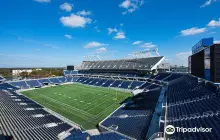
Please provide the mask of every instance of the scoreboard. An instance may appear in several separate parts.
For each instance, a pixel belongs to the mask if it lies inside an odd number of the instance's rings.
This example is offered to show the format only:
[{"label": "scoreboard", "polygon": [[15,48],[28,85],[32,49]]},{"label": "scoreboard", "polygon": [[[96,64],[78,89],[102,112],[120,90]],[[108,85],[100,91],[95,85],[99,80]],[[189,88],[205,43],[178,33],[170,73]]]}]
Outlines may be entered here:
[{"label": "scoreboard", "polygon": [[201,40],[198,43],[192,47],[192,53],[193,53],[188,59],[189,71],[192,75],[200,77],[213,82],[216,83],[220,83],[220,44],[214,44],[213,42],[213,38],[206,38]]},{"label": "scoreboard", "polygon": [[74,70],[74,66],[72,65],[68,65],[67,68],[67,70]]},{"label": "scoreboard", "polygon": [[192,47],[192,54],[198,53],[198,52],[202,50],[206,47],[211,46],[213,44],[214,40],[213,38],[205,38],[201,40]]}]

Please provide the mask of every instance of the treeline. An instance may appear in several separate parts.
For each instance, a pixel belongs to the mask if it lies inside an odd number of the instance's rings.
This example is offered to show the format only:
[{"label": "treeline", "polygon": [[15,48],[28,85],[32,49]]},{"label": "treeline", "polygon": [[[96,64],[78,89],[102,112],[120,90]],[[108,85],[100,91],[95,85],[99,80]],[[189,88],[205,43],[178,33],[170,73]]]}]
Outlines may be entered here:
[{"label": "treeline", "polygon": [[4,76],[5,77],[12,77],[12,70],[14,69],[10,68],[0,68],[0,75]]},{"label": "treeline", "polygon": [[[28,73],[29,72],[23,72],[16,76],[19,76],[23,78],[37,78],[46,77],[59,76],[63,76],[63,72],[64,68],[39,68],[42,70],[36,69],[32,69],[32,72]],[[26,70],[21,68],[20,69],[10,68],[0,68],[0,75],[1,75],[5,77],[13,77],[12,72],[12,70]],[[30,67],[29,69],[31,69]]]}]

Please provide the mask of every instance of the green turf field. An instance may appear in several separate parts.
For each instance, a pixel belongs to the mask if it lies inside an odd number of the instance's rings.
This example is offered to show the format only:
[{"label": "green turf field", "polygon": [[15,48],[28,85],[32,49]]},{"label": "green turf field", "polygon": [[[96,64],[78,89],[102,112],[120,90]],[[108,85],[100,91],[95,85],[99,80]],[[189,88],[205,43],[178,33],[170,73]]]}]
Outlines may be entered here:
[{"label": "green turf field", "polygon": [[21,92],[28,97],[36,101],[42,105],[58,113],[67,118],[80,125],[86,129],[90,129],[95,128],[96,125],[116,109],[120,106],[120,102],[132,94],[123,92],[117,91],[107,88],[97,87],[93,87],[85,85],[77,84],[72,84],[68,85],[63,85],[51,87],[36,89],[28,91]]}]

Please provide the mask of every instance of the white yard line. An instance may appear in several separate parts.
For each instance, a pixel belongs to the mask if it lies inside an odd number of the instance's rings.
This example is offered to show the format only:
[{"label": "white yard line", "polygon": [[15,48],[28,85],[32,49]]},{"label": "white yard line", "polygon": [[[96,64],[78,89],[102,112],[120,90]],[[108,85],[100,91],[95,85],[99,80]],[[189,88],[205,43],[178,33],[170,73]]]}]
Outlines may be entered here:
[{"label": "white yard line", "polygon": [[89,116],[87,117],[92,117],[93,116],[94,118],[94,115],[93,115],[89,113],[74,107],[67,104],[61,102],[57,100],[41,94],[38,95],[46,99],[61,105],[62,106],[66,107],[70,109],[78,112],[83,114],[84,115]]},{"label": "white yard line", "polygon": [[109,102],[109,100],[105,100],[105,101],[92,107],[88,110],[86,111],[89,111],[103,104],[107,102]]},{"label": "white yard line", "polygon": [[[93,96],[85,96],[88,98],[82,97],[85,99],[84,101],[80,100],[77,99],[73,97],[70,99],[71,97],[69,96],[65,96],[69,94],[64,94],[63,94],[66,99],[64,100],[60,101],[53,98],[54,97],[49,97],[44,94],[38,93],[41,97],[45,98],[64,107],[63,109],[72,114],[77,116],[82,119],[92,123],[94,123],[93,121],[97,120],[98,119],[102,116],[108,111],[109,111],[109,108],[111,108],[119,102],[116,102],[112,101],[112,98],[116,95],[112,93],[108,93],[108,91],[104,91],[103,93],[103,89],[102,87],[94,89],[93,90],[90,86],[89,89],[86,89],[91,91],[90,93],[86,93],[83,95],[90,94]],[[103,110],[99,111],[99,113],[95,115],[88,113],[90,111],[110,101],[113,102],[112,104]],[[65,100],[74,101],[75,104],[71,105],[65,103],[65,102]],[[58,93],[56,92],[52,94],[56,96],[58,97],[63,95],[61,94],[63,93]],[[83,110],[78,108],[77,107],[77,106],[82,107],[84,107]],[[84,103],[85,101],[87,99],[91,99],[91,101],[86,101],[86,103]],[[83,115],[76,115],[76,113],[77,112],[78,112]],[[81,87],[82,91],[84,89],[85,91],[85,88]],[[54,107],[54,106],[48,103],[45,104],[48,104]],[[70,110],[77,111],[76,112],[73,112]],[[89,109],[85,111],[84,112],[84,109]],[[97,102],[97,100],[100,100],[100,102]],[[97,93],[97,92],[102,92],[98,94]],[[70,94],[75,94],[73,93],[75,92],[71,93]],[[106,98],[110,98],[109,100]],[[38,90],[34,91],[35,92]],[[101,96],[97,96],[98,95],[99,95]],[[96,95],[96,98],[93,97],[95,97]],[[86,87],[88,87],[87,85]],[[103,101],[105,102],[102,102]]]},{"label": "white yard line", "polygon": [[[79,118],[83,118],[82,119],[94,124],[96,124],[91,120],[89,120],[81,116],[80,117],[78,116]],[[76,115],[76,113],[74,112],[72,112],[68,109],[64,108],[62,109],[74,115]],[[48,103],[44,103],[50,106],[54,107],[56,107]],[[77,123],[76,122],[76,124],[77,124]]]},{"label": "white yard line", "polygon": [[[118,102],[115,102],[110,106],[107,108],[103,110],[98,114],[95,115],[91,114],[86,111],[80,110],[82,109],[75,108],[67,104],[61,102],[54,99],[41,94],[39,95],[42,96],[47,99],[53,102],[60,104],[62,106],[64,106],[70,108],[70,109],[78,112],[88,117],[92,117],[90,118],[95,119],[101,117],[101,113],[102,115],[107,110],[117,103]],[[97,106],[101,106],[99,105],[106,103],[104,102],[96,106],[91,108],[90,110],[96,108]],[[106,100],[106,102],[108,101],[110,100]]]},{"label": "white yard line", "polygon": [[[99,98],[95,99],[97,100],[93,100],[89,103],[92,103],[93,107],[95,105],[96,106],[98,104],[99,104],[100,103],[96,101],[102,99],[101,101],[104,101],[105,103],[106,99],[106,98],[101,97]],[[92,108],[92,106],[88,106],[84,105],[87,106],[83,108],[86,110],[91,108],[90,107]],[[96,103],[97,103],[97,104],[94,104]],[[109,97],[110,97],[110,96],[109,95]],[[109,101],[109,100],[108,99],[108,101]],[[93,103],[93,102],[94,102],[94,103]]]}]

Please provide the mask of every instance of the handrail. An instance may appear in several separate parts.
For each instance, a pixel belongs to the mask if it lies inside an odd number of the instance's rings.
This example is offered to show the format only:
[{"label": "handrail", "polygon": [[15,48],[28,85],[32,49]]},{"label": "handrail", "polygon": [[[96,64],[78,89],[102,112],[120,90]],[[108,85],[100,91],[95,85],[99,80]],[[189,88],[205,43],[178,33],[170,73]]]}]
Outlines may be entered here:
[{"label": "handrail", "polygon": [[148,140],[153,140],[157,138],[164,138],[164,133],[162,132],[156,132],[158,133],[154,133]]}]

